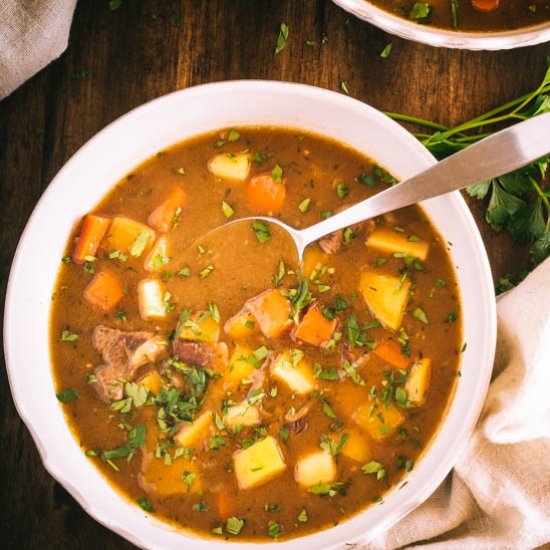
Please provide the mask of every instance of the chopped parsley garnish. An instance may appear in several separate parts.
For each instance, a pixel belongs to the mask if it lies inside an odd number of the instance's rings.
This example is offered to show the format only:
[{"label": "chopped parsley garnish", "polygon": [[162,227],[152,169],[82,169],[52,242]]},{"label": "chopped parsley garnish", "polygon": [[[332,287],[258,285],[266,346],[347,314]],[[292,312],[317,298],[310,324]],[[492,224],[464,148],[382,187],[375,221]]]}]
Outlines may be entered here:
[{"label": "chopped parsley garnish", "polygon": [[260,221],[256,221],[252,223],[252,228],[255,234],[256,238],[261,244],[265,244],[271,240],[271,231],[269,226],[267,223]]},{"label": "chopped parsley garnish", "polygon": [[339,198],[342,199],[346,197],[349,193],[349,189],[344,183],[340,183],[336,185],[336,192]]},{"label": "chopped parsley garnish", "polygon": [[77,398],[78,394],[77,393],[74,389],[70,388],[69,389],[63,390],[57,393],[56,396],[59,401],[63,403],[68,403],[72,401]]},{"label": "chopped parsley garnish", "polygon": [[237,130],[233,129],[231,129],[227,137],[227,141],[230,142],[234,142],[240,139],[240,134]]},{"label": "chopped parsley garnish", "polygon": [[145,511],[150,513],[155,512],[153,508],[146,498],[140,498],[136,499],[137,504]]},{"label": "chopped parsley garnish", "polygon": [[346,360],[342,362],[342,366],[348,377],[354,382],[359,385],[365,385],[365,381],[363,379],[357,371],[357,366],[353,364]]},{"label": "chopped parsley garnish", "polygon": [[79,337],[80,336],[76,333],[72,333],[67,329],[62,331],[61,336],[61,341],[67,342],[71,342],[76,341]]},{"label": "chopped parsley garnish", "polygon": [[288,39],[289,32],[289,28],[287,24],[281,22],[275,50],[275,54],[279,54],[285,47]]},{"label": "chopped parsley garnish", "polygon": [[417,319],[421,321],[423,323],[428,325],[429,321],[426,314],[422,308],[418,307],[413,311],[413,316]]},{"label": "chopped parsley garnish", "polygon": [[189,277],[190,275],[190,268],[187,266],[186,266],[181,269],[181,270],[177,272],[177,275],[184,277]]},{"label": "chopped parsley garnish", "polygon": [[235,212],[233,208],[227,202],[223,201],[222,202],[222,212],[226,218],[229,218],[233,216]]},{"label": "chopped parsley garnish", "polygon": [[342,434],[338,443],[335,442],[335,440],[325,434],[321,436],[320,446],[324,451],[328,453],[332,456],[337,456],[342,450],[346,443],[349,438],[349,434],[345,433]]},{"label": "chopped parsley garnish", "polygon": [[377,481],[383,479],[386,475],[386,471],[384,465],[378,462],[374,461],[370,461],[362,466],[361,469],[365,474],[376,474]]},{"label": "chopped parsley garnish", "polygon": [[342,488],[344,484],[343,482],[335,482],[333,483],[329,483],[319,484],[314,486],[309,489],[309,492],[316,495],[334,497],[338,492],[338,490]]},{"label": "chopped parsley garnish", "polygon": [[285,276],[286,272],[285,264],[284,263],[282,259],[280,259],[278,267],[278,270],[274,277],[274,283],[276,287],[280,285]]},{"label": "chopped parsley garnish", "polygon": [[267,533],[270,537],[275,539],[282,535],[284,531],[283,526],[279,523],[274,521],[270,521],[269,520]]},{"label": "chopped parsley garnish", "polygon": [[314,376],[319,379],[324,380],[339,380],[340,378],[337,368],[327,369],[323,369],[319,363],[315,363],[313,369]]},{"label": "chopped parsley garnish", "polygon": [[283,442],[283,443],[287,443],[289,434],[289,429],[282,427],[279,432],[280,437]]},{"label": "chopped parsley garnish", "polygon": [[228,533],[234,535],[238,535],[244,526],[244,519],[232,516],[227,521],[225,528]]},{"label": "chopped parsley garnish", "polygon": [[428,19],[432,11],[432,7],[429,3],[425,2],[416,2],[413,6],[409,13],[409,19],[419,20],[423,20]]},{"label": "chopped parsley garnish", "polygon": [[199,272],[199,277],[202,279],[206,278],[209,274],[213,272],[214,268],[212,265],[208,265],[208,266]]},{"label": "chopped parsley garnish", "polygon": [[349,90],[345,81],[341,81],[340,83],[340,87],[341,91],[343,91],[346,95],[350,95],[350,94]]},{"label": "chopped parsley garnish", "polygon": [[298,208],[302,213],[306,213],[311,203],[311,198],[305,198],[299,203]]},{"label": "chopped parsley garnish", "polygon": [[308,520],[308,516],[306,508],[302,508],[301,512],[300,513],[297,518],[299,522],[307,522]]},{"label": "chopped parsley garnish", "polygon": [[208,506],[206,503],[200,502],[193,505],[193,510],[196,511],[206,511],[208,510]]},{"label": "chopped parsley garnish", "polygon": [[389,57],[392,49],[392,43],[388,43],[383,49],[380,54],[380,57],[384,59]]},{"label": "chopped parsley garnish", "polygon": [[277,164],[276,164],[271,173],[271,176],[273,183],[282,182],[283,172],[281,167]]}]

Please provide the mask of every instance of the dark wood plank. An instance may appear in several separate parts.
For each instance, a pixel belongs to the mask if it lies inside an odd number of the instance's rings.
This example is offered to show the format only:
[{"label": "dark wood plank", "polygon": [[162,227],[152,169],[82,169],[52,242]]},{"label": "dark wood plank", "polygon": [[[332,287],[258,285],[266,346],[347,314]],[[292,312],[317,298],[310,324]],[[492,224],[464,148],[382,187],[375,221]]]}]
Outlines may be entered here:
[{"label": "dark wood plank", "polygon": [[[0,104],[0,218],[3,222],[0,234],[0,301],[3,305],[9,269],[18,240],[33,207],[50,180],[75,151],[105,125],[141,103],[174,90],[211,81],[245,78],[297,81],[334,90],[345,80],[351,95],[382,110],[400,111],[449,124],[458,123],[535,87],[543,73],[550,48],[544,45],[507,52],[474,52],[437,49],[404,41],[355,19],[327,0],[297,2],[290,0],[237,0],[125,1],[120,9],[110,13],[107,0],[80,0],[76,11],[67,52]],[[129,548],[133,547],[92,520],[44,470],[36,449],[13,404],[4,368],[0,370],[0,453],[3,463],[0,472],[0,530],[3,548]],[[507,236],[494,234],[484,222],[484,205],[476,201],[468,200],[487,246],[495,277],[529,266],[527,250],[512,243]],[[288,46],[279,56],[274,54],[279,25],[284,20],[290,27]],[[379,53],[390,41],[394,45],[389,59],[381,59]],[[84,78],[73,78],[84,69],[89,74]],[[305,43],[314,39],[313,47]]]}]

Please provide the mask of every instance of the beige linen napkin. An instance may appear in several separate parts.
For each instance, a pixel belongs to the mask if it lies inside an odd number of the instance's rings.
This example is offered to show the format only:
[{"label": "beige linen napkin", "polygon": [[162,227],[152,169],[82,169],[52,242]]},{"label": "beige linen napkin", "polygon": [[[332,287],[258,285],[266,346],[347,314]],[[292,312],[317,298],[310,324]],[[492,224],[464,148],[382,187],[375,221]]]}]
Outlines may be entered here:
[{"label": "beige linen napkin", "polygon": [[483,550],[550,548],[550,258],[532,273],[516,288],[501,296],[497,301],[498,331],[497,351],[492,381],[482,415],[471,440],[452,473],[428,500],[389,531],[368,545],[369,550],[421,547],[430,550]]},{"label": "beige linen napkin", "polygon": [[8,95],[25,81],[60,55],[67,47],[69,31],[76,0],[0,0],[0,100]]}]

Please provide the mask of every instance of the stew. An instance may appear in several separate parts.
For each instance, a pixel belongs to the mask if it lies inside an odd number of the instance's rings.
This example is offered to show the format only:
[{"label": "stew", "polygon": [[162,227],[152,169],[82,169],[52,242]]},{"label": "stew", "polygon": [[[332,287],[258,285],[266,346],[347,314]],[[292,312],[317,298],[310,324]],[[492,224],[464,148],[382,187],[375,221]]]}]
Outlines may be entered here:
[{"label": "stew", "polygon": [[458,288],[445,243],[419,207],[410,207],[329,235],[308,248],[300,267],[293,246],[281,231],[260,220],[242,222],[213,230],[238,217],[270,213],[297,227],[305,227],[397,182],[393,177],[361,154],[331,140],[285,128],[246,127],[207,134],[168,148],[141,164],[116,185],[98,206],[78,223],[67,244],[51,305],[51,352],[59,399],[81,448],[118,491],[150,513],[205,536],[246,539],[293,538],[340,523],[370,505],[381,504],[387,490],[407,483],[404,479],[436,433],[450,399],[459,370],[462,330]]}]

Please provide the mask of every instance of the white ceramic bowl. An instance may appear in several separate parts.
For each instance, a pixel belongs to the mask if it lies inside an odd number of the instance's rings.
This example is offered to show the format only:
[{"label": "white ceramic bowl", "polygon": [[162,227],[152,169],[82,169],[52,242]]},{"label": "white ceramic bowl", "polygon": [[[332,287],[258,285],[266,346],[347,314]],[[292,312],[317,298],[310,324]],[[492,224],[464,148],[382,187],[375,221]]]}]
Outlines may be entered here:
[{"label": "white ceramic bowl", "polygon": [[[237,81],[199,86],[172,93],[139,107],[104,129],[77,152],[54,178],[33,212],[19,244],[10,275],[6,300],[4,342],[11,388],[18,411],[32,433],[46,468],[75,498],[90,515],[109,528],[141,547],[162,549],[210,550],[219,545],[227,549],[258,546],[251,543],[222,542],[200,539],[175,529],[150,516],[118,494],[84,455],[65,422],[61,408],[55,397],[48,344],[48,324],[51,295],[67,238],[75,222],[96,204],[116,182],[139,163],[163,148],[189,137],[219,128],[243,125],[266,125],[294,127],[332,137],[367,154],[400,178],[411,176],[434,163],[434,159],[408,132],[376,110],[342,94],[297,84],[255,81]],[[463,356],[462,373],[453,402],[438,435],[412,473],[406,487],[386,494],[384,504],[373,506],[338,526],[302,538],[274,544],[283,549],[298,548],[302,550],[343,547],[347,543],[367,540],[389,527],[422,502],[435,490],[455,463],[477,420],[490,379],[496,338],[495,302],[489,265],[481,239],[471,215],[459,193],[453,194],[425,202],[425,209],[445,239],[453,243],[451,251],[461,289],[467,349]]]},{"label": "white ceramic bowl", "polygon": [[414,21],[410,21],[381,9],[365,0],[334,0],[332,1],[350,13],[390,33],[406,39],[427,44],[434,46],[473,50],[494,50],[509,49],[539,44],[550,40],[550,22],[542,23],[537,25],[506,31],[474,32],[470,31],[454,31],[442,29],[428,25],[421,25]]}]

